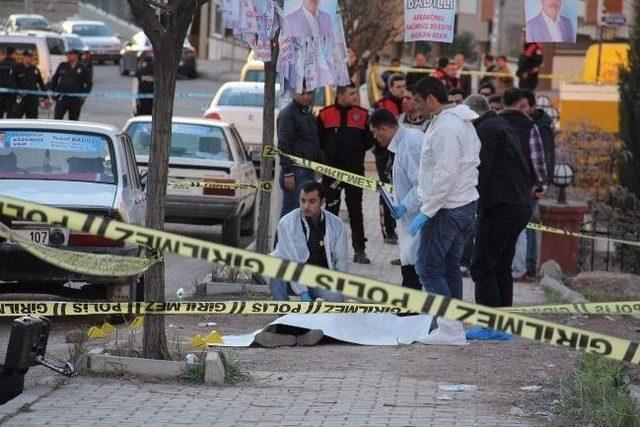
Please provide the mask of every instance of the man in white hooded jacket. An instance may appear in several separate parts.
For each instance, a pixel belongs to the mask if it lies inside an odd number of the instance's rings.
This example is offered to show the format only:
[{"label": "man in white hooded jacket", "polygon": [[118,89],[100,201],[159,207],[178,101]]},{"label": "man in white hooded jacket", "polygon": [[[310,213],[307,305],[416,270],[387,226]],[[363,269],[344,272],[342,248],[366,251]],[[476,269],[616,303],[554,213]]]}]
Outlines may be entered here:
[{"label": "man in white hooded jacket", "polygon": [[479,195],[477,190],[480,142],[472,121],[480,117],[465,105],[448,104],[446,88],[437,78],[425,77],[416,86],[416,98],[418,107],[422,113],[433,118],[425,135],[421,151],[418,194],[422,204],[419,215],[414,219],[411,231],[414,236],[420,233],[420,243],[417,256],[416,270],[426,291],[452,298],[462,299],[462,277],[460,269],[460,260],[465,243],[474,230]]},{"label": "man in white hooded jacket", "polygon": [[[278,240],[275,251],[271,255],[280,258],[302,264],[306,263],[339,271],[348,271],[348,241],[344,225],[342,220],[324,209],[325,201],[324,187],[319,182],[311,181],[302,186],[300,193],[300,208],[294,210],[280,219],[277,228]],[[341,294],[318,288],[311,289],[301,284],[293,282],[289,283],[279,279],[271,279],[270,284],[272,295],[275,300],[289,301],[289,289],[303,301],[312,301],[318,298],[329,301],[339,302],[344,300]]]},{"label": "man in white hooded jacket", "polygon": [[421,290],[422,286],[415,270],[419,238],[411,235],[411,224],[420,211],[421,203],[418,197],[418,179],[422,141],[425,133],[416,129],[409,129],[399,125],[393,114],[385,109],[377,109],[370,117],[370,127],[379,147],[386,148],[394,154],[393,171],[392,176],[394,198],[397,205],[392,210],[392,214],[397,222],[397,230],[400,253],[402,280],[402,285],[414,289]]}]

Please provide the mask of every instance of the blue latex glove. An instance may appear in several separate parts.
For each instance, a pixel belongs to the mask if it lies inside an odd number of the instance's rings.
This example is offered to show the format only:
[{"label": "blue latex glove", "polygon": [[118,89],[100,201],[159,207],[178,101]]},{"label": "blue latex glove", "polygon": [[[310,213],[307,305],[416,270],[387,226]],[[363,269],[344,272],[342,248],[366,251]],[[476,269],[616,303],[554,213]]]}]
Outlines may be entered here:
[{"label": "blue latex glove", "polygon": [[392,214],[395,220],[400,220],[407,212],[407,207],[402,204],[401,204],[397,206],[394,206]]},{"label": "blue latex glove", "polygon": [[411,227],[411,235],[415,237],[422,228],[430,219],[430,218],[422,213],[420,213],[413,221]]},{"label": "blue latex glove", "polygon": [[299,295],[301,301],[304,302],[312,302],[312,299],[309,293],[310,292],[304,292]]},{"label": "blue latex glove", "polygon": [[469,340],[497,341],[510,341],[515,339],[514,336],[505,332],[488,328],[482,327],[472,327],[466,331],[466,338]]}]

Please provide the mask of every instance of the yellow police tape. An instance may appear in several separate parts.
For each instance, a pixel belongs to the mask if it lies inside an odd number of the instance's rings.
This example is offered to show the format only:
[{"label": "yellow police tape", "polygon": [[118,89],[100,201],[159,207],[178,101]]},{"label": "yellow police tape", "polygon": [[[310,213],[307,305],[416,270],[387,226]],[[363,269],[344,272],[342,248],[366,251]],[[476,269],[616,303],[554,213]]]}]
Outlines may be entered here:
[{"label": "yellow police tape", "polygon": [[196,181],[181,180],[169,179],[168,185],[173,188],[183,189],[192,188],[221,189],[254,189],[265,192],[271,192],[273,187],[273,183],[269,181],[261,181],[255,184],[237,183],[202,182]]},{"label": "yellow police tape", "polygon": [[160,260],[146,257],[132,257],[71,251],[46,246],[34,243],[16,233],[3,224],[0,224],[0,237],[12,241],[34,256],[48,263],[64,270],[86,275],[111,277],[138,276]]},{"label": "yellow police tape", "polygon": [[[276,147],[270,146],[263,146],[262,157],[272,157],[280,155],[290,159],[298,166],[313,170],[321,174],[335,179],[342,182],[372,191],[378,191],[379,187],[384,185],[391,193],[393,188],[391,185],[377,180],[322,164],[314,162],[284,153]],[[632,241],[600,236],[594,236],[586,234],[573,232],[539,224],[529,223],[527,228],[534,230],[550,233],[576,237],[587,239],[607,241],[620,244],[640,247],[640,241]]]},{"label": "yellow police tape", "polygon": [[636,364],[640,363],[640,344],[632,341],[546,321],[472,303],[394,285],[378,280],[323,268],[308,264],[301,264],[265,255],[161,231],[144,228],[89,214],[73,212],[7,197],[0,196],[0,216],[61,226],[76,232],[84,232],[122,242],[128,242],[147,247],[162,253],[171,252],[192,258],[223,264],[253,273],[341,293],[349,297],[366,299],[375,303],[392,305],[478,326],[487,327],[516,335],[526,339],[574,349]]},{"label": "yellow police tape", "polygon": [[[262,301],[217,301],[211,302],[183,301],[162,303],[150,302],[121,303],[117,302],[64,302],[42,301],[0,301],[0,317],[12,317],[25,315],[62,316],[125,315],[192,315],[215,314],[252,315],[318,314],[387,313],[393,314],[412,313],[409,309],[387,304],[322,302]],[[640,301],[621,301],[617,302],[525,306],[504,308],[503,310],[510,313],[549,314],[640,315]],[[143,317],[137,317],[135,322],[142,322]]]},{"label": "yellow police tape", "polygon": [[285,153],[278,149],[278,147],[263,145],[262,157],[274,157],[278,155],[282,156],[292,161],[295,165],[312,170],[341,182],[367,190],[376,191],[382,186],[386,187],[391,193],[393,189],[391,184],[385,183],[381,181],[357,174],[326,165],[321,163],[315,162]]}]

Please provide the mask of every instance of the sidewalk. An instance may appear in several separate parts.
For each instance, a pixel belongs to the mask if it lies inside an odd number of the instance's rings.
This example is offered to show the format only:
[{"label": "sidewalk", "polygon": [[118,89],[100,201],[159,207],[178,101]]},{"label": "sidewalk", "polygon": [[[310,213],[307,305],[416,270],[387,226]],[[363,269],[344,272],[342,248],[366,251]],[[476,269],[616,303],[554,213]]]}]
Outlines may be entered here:
[{"label": "sidewalk", "polygon": [[[74,425],[80,424],[145,426],[159,424],[204,426],[209,425],[382,425],[405,426],[474,425],[545,425],[551,401],[556,398],[551,391],[553,379],[574,362],[577,353],[523,340],[504,343],[474,342],[462,347],[415,345],[387,347],[367,347],[335,343],[310,348],[300,347],[275,349],[247,348],[224,350],[242,360],[253,380],[237,386],[209,387],[172,383],[159,384],[121,377],[76,377],[6,421],[6,426]],[[400,281],[399,267],[391,266],[389,260],[397,257],[397,247],[383,244],[378,222],[377,196],[370,192],[366,194],[364,210],[368,243],[367,250],[373,265],[351,265],[351,272],[395,283]],[[248,332],[270,321],[270,316],[211,316],[210,320],[217,321],[220,334]],[[514,292],[516,304],[545,302],[538,284],[522,283],[516,285]],[[443,391],[438,386],[468,384],[478,387],[471,391],[459,392]],[[473,300],[473,283],[465,279],[465,299]],[[523,391],[521,387],[540,384],[542,390],[534,393]],[[179,319],[174,316],[166,321],[197,324],[198,319]],[[194,334],[188,326],[182,334]]]}]

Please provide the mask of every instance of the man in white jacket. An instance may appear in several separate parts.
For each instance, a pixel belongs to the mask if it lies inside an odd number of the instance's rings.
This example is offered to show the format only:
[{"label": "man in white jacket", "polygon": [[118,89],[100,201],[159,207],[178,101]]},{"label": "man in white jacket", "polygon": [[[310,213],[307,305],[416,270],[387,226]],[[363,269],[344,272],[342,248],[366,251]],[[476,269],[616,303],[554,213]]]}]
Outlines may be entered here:
[{"label": "man in white jacket", "polygon": [[448,104],[446,88],[437,78],[425,77],[416,86],[416,101],[421,112],[432,119],[424,137],[420,160],[418,195],[422,203],[420,212],[413,222],[411,229],[412,236],[420,233],[420,242],[417,255],[416,269],[423,287],[428,292],[458,299],[462,298],[462,277],[460,269],[460,260],[465,243],[474,230],[479,195],[477,190],[480,142],[472,121],[480,117],[465,105]]},{"label": "man in white jacket", "polygon": [[[348,271],[348,241],[344,225],[342,220],[324,209],[325,201],[324,187],[319,182],[311,181],[302,186],[300,193],[300,208],[294,210],[280,219],[277,228],[278,241],[275,250],[270,255],[298,263],[306,263],[318,266],[341,271]],[[289,301],[289,289],[303,301],[312,301],[317,298],[335,302],[344,301],[341,294],[318,288],[310,289],[299,283],[289,283],[279,279],[271,279],[270,284],[272,295],[275,300]]]},{"label": "man in white jacket", "polygon": [[370,117],[370,128],[380,147],[385,148],[395,154],[392,173],[393,193],[396,204],[391,211],[397,222],[397,230],[400,253],[402,280],[403,286],[418,290],[422,289],[419,278],[415,270],[419,238],[411,235],[410,231],[412,222],[420,212],[421,203],[418,197],[418,179],[421,148],[425,132],[415,129],[409,129],[399,125],[393,114],[385,109],[377,109]]}]

